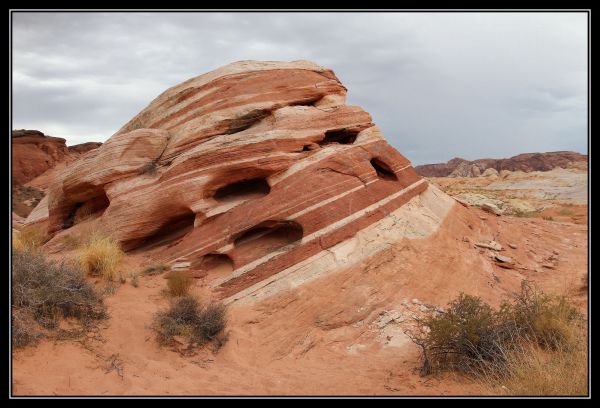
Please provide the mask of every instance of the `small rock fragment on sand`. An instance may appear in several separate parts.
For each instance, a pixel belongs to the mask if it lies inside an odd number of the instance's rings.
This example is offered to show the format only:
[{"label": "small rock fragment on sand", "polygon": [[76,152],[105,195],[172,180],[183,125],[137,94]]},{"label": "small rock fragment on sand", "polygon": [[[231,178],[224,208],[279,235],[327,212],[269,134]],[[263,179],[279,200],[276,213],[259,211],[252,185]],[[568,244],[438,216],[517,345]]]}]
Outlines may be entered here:
[{"label": "small rock fragment on sand", "polygon": [[481,209],[487,212],[500,216],[502,215],[502,210],[501,210],[495,205],[491,203],[484,203],[483,205],[482,203]]},{"label": "small rock fragment on sand", "polygon": [[500,262],[506,263],[510,263],[512,262],[512,258],[505,256],[499,255],[495,255],[495,259]]},{"label": "small rock fragment on sand", "polygon": [[555,266],[550,264],[542,264],[543,269],[544,268],[551,269],[555,269]]},{"label": "small rock fragment on sand", "polygon": [[490,241],[489,243],[477,242],[476,241],[475,246],[485,248],[494,250],[498,251],[502,250],[502,245],[499,243],[495,241]]},{"label": "small rock fragment on sand", "polygon": [[508,246],[513,249],[517,249],[517,245],[510,243],[509,242]]}]

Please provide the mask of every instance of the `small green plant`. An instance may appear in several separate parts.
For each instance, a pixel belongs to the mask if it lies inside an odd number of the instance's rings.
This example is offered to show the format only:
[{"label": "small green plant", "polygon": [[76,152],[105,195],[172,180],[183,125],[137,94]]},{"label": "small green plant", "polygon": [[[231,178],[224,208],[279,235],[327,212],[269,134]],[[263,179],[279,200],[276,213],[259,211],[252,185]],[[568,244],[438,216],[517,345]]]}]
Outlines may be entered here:
[{"label": "small green plant", "polygon": [[167,277],[167,285],[169,294],[174,297],[183,296],[187,294],[190,288],[193,283],[193,278],[189,272],[185,271],[170,271]]},{"label": "small green plant", "polygon": [[138,282],[138,274],[134,272],[131,272],[130,275],[130,282],[132,286],[137,288],[139,283]]},{"label": "small green plant", "polygon": [[173,300],[168,310],[157,313],[154,326],[160,342],[164,344],[171,342],[175,336],[182,336],[187,339],[190,344],[197,345],[203,345],[212,341],[214,351],[218,350],[227,340],[227,336],[224,332],[226,325],[225,314],[226,316],[226,309],[224,305],[212,303],[202,307],[196,298],[189,296],[184,296]]},{"label": "small green plant", "polygon": [[170,268],[167,264],[158,263],[147,267],[141,274],[141,275],[146,276],[151,276],[160,274],[171,269]]},{"label": "small green plant", "polygon": [[510,351],[524,343],[533,344],[546,350],[569,348],[576,343],[578,330],[582,317],[565,297],[547,295],[527,281],[523,281],[520,293],[511,301],[505,301],[497,311],[492,308],[480,298],[463,294],[449,304],[447,311],[441,315],[431,314],[422,319],[417,319],[417,330],[408,332],[409,337],[421,348],[423,361],[421,372],[426,375],[436,371],[451,369],[471,373],[489,369],[490,367],[502,371],[508,362],[507,356]]},{"label": "small green plant", "polygon": [[575,214],[573,210],[569,208],[565,207],[563,207],[558,213],[558,215],[563,216],[572,216]]},{"label": "small green plant", "polygon": [[158,166],[158,161],[156,160],[152,160],[144,165],[140,170],[139,174],[147,174],[152,176],[156,174]]}]

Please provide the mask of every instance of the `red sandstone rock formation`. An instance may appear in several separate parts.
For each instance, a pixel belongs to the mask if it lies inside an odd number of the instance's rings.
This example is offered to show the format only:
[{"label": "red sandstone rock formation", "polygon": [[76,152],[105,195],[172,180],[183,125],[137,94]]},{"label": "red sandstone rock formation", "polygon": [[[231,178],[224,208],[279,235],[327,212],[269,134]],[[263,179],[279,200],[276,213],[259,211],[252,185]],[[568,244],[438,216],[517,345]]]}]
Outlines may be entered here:
[{"label": "red sandstone rock formation", "polygon": [[583,162],[587,163],[587,156],[579,153],[566,151],[557,151],[559,152],[535,153],[525,153],[506,159],[481,159],[473,161],[469,161],[459,158],[454,158],[446,163],[422,165],[415,167],[416,172],[420,175],[426,177],[475,177],[483,173],[487,168],[492,168],[498,171],[504,170],[529,172],[536,171],[548,171],[557,167],[566,168]]},{"label": "red sandstone rock formation", "polygon": [[[217,282],[223,296],[229,296],[336,245],[389,214],[426,189],[428,184],[416,174],[409,161],[387,143],[367,112],[358,107],[345,105],[346,89],[331,71],[306,61],[285,62],[263,62],[245,61],[232,64],[189,80],[164,92],[104,144],[67,168],[50,187],[47,204],[49,233],[56,233],[77,223],[81,213],[97,215],[112,228],[116,237],[127,250],[155,250],[154,256],[166,261],[185,260],[198,278],[218,270],[229,274]],[[46,215],[39,207],[34,213],[42,218]]]},{"label": "red sandstone rock formation", "polygon": [[12,130],[12,180],[14,186],[20,186],[34,179],[53,167],[58,163],[67,160],[71,161],[90,150],[97,148],[102,143],[95,143],[93,142],[67,147],[65,139],[56,137],[46,136],[42,132],[35,130]]}]

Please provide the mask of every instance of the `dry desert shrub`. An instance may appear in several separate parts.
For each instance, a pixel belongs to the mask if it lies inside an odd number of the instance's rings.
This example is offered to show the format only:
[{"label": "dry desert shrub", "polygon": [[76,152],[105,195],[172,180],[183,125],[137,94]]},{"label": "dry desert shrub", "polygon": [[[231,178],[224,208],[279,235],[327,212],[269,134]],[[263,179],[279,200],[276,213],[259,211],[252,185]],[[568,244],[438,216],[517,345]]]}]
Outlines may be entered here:
[{"label": "dry desert shrub", "polygon": [[101,297],[85,279],[83,274],[76,265],[64,263],[59,264],[46,260],[41,253],[34,251],[14,251],[12,258],[12,294],[13,328],[12,335],[15,347],[22,346],[30,343],[42,335],[42,331],[38,330],[37,327],[47,330],[56,329],[61,318],[74,318],[85,326],[93,320],[104,318],[106,313]]},{"label": "dry desert shrub", "polygon": [[196,298],[189,296],[184,296],[173,300],[168,310],[160,312],[155,315],[155,329],[158,335],[159,341],[164,344],[171,342],[175,336],[183,336],[191,345],[203,345],[213,341],[213,350],[217,350],[227,341],[227,337],[224,331],[226,327],[226,310],[225,306],[221,304],[211,303],[202,307]]},{"label": "dry desert shrub", "polygon": [[167,283],[168,291],[171,296],[176,297],[183,296],[187,294],[190,288],[193,283],[193,278],[189,272],[185,271],[170,271],[167,277]]},{"label": "dry desert shrub", "polygon": [[[547,373],[530,372],[525,375],[527,369],[534,370],[551,363],[553,369],[557,369],[569,361],[568,355],[577,357],[569,359],[576,364],[572,370],[586,372],[586,365],[581,366],[582,359],[579,351],[585,349],[585,338],[582,334],[584,319],[565,297],[545,294],[528,281],[523,281],[520,292],[513,300],[504,302],[496,311],[480,298],[463,294],[451,302],[446,312],[442,314],[431,314],[417,321],[417,329],[406,333],[421,348],[423,364],[420,372],[425,375],[444,370],[457,370],[483,378],[488,383],[519,381],[524,385],[518,392],[535,394],[537,389],[545,389],[542,383]],[[531,377],[531,391],[526,391],[522,376]],[[564,390],[568,395],[572,390]]]}]

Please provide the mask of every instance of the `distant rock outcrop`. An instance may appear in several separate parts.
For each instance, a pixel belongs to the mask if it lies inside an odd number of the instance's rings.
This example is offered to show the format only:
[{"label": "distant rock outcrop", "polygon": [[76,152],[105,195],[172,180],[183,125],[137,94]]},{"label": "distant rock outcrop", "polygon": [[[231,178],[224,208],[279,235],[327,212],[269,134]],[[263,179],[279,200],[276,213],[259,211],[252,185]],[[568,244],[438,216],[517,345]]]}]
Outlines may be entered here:
[{"label": "distant rock outcrop", "polygon": [[468,161],[460,158],[455,158],[445,163],[421,165],[414,168],[419,175],[426,177],[476,177],[485,174],[486,169],[493,169],[500,173],[503,170],[528,172],[537,171],[548,171],[557,167],[564,168],[575,166],[585,165],[588,159],[587,156],[576,152],[562,151],[557,152],[537,153],[526,153],[511,157],[507,159],[481,159],[472,161]]},{"label": "distant rock outcrop", "polygon": [[36,130],[22,130],[12,130],[12,178],[13,186],[19,186],[28,182],[41,175],[48,170],[54,167],[57,163],[68,160],[73,160],[85,153],[100,146],[102,144],[93,142],[67,147],[65,139],[56,137],[48,136],[41,132]]},{"label": "distant rock outcrop", "polygon": [[427,189],[428,184],[416,174],[409,161],[388,144],[368,113],[358,107],[345,105],[346,90],[332,71],[307,61],[281,62],[242,61],[191,79],[164,92],[98,149],[92,151],[63,171],[49,188],[48,199],[31,214],[41,220],[47,215],[49,233],[54,234],[77,224],[81,214],[94,215],[107,223],[126,250],[152,251],[153,256],[167,262],[188,265],[198,278],[216,271],[229,271],[214,283],[225,296],[230,296],[312,257],[329,256],[328,250],[390,214]]}]

